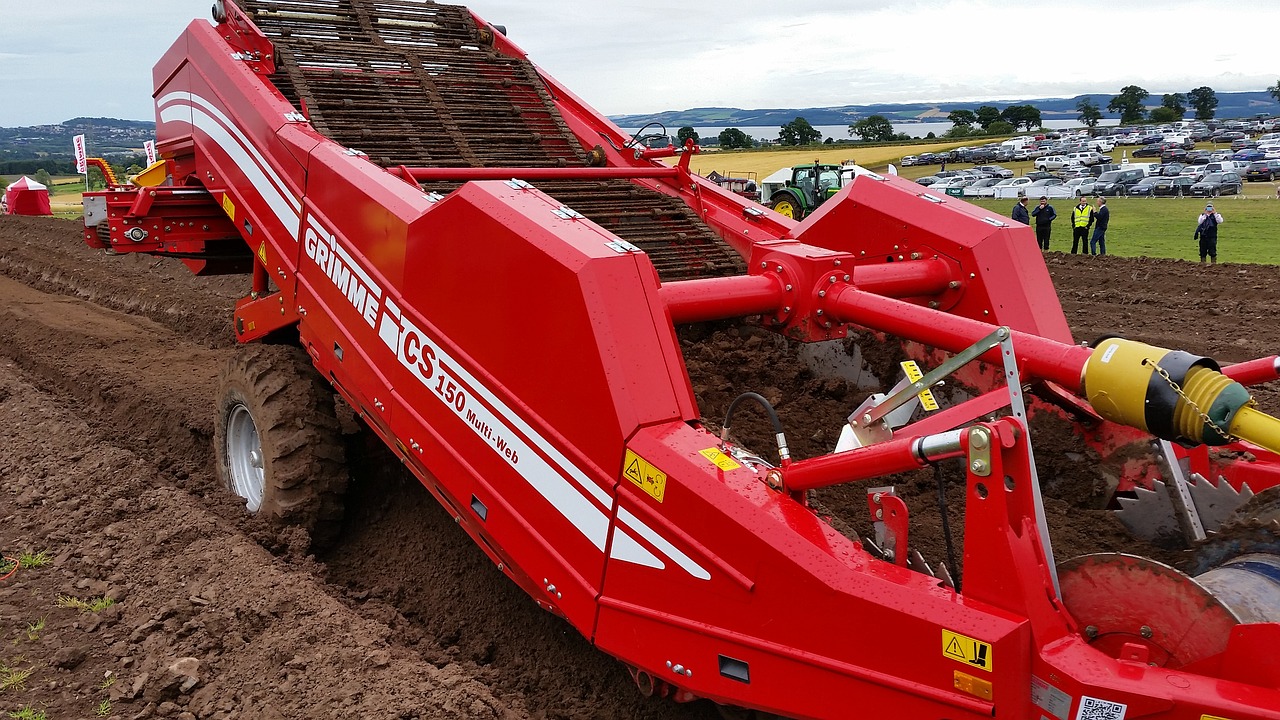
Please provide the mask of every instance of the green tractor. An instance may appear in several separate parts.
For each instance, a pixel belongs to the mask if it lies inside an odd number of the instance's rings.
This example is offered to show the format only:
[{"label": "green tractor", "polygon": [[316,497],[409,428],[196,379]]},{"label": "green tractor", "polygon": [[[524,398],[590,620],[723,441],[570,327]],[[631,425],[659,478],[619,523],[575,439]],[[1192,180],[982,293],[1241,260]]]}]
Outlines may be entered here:
[{"label": "green tractor", "polygon": [[772,194],[767,204],[778,213],[796,220],[802,219],[841,189],[843,181],[842,165],[822,164],[816,162],[811,164],[797,165],[792,168],[792,176],[783,187]]}]

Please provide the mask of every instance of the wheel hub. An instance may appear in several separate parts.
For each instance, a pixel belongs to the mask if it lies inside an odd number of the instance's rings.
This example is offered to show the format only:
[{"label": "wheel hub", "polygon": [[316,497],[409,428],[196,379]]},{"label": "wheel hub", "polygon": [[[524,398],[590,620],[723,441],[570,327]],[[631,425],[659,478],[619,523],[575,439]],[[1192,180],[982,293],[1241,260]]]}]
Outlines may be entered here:
[{"label": "wheel hub", "polygon": [[259,434],[249,409],[244,404],[236,404],[228,414],[225,452],[233,491],[246,500],[246,508],[251,512],[257,512],[262,504],[265,481],[263,456]]}]

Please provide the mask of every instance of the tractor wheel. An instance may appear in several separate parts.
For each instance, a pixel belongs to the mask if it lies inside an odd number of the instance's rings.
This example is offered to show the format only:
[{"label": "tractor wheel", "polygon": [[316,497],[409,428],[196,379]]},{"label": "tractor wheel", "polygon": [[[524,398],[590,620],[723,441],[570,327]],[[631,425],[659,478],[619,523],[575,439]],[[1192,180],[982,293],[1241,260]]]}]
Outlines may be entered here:
[{"label": "tractor wheel", "polygon": [[773,199],[770,204],[771,208],[783,216],[798,220],[802,219],[804,214],[804,209],[795,200],[792,196],[785,194],[780,197]]},{"label": "tractor wheel", "polygon": [[297,347],[277,345],[254,345],[240,348],[221,373],[214,439],[218,475],[229,489],[244,500],[247,511],[275,522],[302,527],[310,533],[313,545],[322,547],[335,539],[340,528],[342,511],[341,498],[348,481],[344,448],[334,406],[333,390],[313,367],[306,353]]}]

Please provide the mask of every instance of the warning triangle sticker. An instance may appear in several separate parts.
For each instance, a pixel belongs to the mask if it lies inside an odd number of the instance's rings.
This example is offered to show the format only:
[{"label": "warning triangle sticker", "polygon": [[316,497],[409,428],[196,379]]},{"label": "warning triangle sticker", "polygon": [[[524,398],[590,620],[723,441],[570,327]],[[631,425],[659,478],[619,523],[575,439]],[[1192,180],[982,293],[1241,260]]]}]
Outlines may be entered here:
[{"label": "warning triangle sticker", "polygon": [[967,661],[966,655],[957,638],[952,637],[944,652],[945,654],[954,658]]},{"label": "warning triangle sticker", "polygon": [[631,463],[624,470],[625,475],[630,479],[638,483],[643,483],[644,479],[641,472],[638,459],[633,459]]},{"label": "warning triangle sticker", "polygon": [[265,240],[260,245],[257,255],[263,265],[267,265],[267,257],[266,253]]}]

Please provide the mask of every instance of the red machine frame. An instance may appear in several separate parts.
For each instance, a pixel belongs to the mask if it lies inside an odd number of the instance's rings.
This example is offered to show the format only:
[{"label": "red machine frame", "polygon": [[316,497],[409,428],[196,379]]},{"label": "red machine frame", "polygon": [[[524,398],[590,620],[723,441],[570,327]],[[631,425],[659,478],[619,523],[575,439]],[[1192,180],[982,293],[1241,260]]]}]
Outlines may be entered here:
[{"label": "red machine frame", "polygon": [[[293,326],[319,369],[511,579],[606,652],[628,663],[651,688],[799,717],[1081,718],[1088,702],[1131,717],[1280,719],[1280,672],[1270,657],[1280,626],[1239,626],[1215,656],[1189,668],[1152,667],[1141,644],[1111,658],[1090,645],[1055,593],[1050,549],[1041,543],[1025,425],[1017,418],[975,422],[998,403],[985,395],[930,425],[910,426],[890,443],[782,465],[771,486],[766,469],[743,461],[702,425],[674,328],[682,322],[753,315],[791,338],[812,341],[843,337],[851,323],[957,353],[1002,324],[1013,329],[1019,369],[1030,380],[1055,385],[1079,415],[1108,424],[1076,396],[1092,350],[1074,344],[1039,253],[1025,231],[896,177],[863,175],[801,223],[790,222],[688,172],[687,158],[671,169],[647,156],[605,147],[607,168],[527,169],[382,168],[325,138],[269,83],[271,44],[232,3],[224,25],[195,22],[155,67],[158,145],[174,183],[168,187],[108,190],[110,238],[86,234],[92,245],[181,257],[198,272],[253,271],[252,292],[235,307],[237,337],[245,343]],[[808,509],[799,490],[920,467],[919,441],[960,427],[950,455],[969,459],[962,594],[921,573],[872,557]],[[572,177],[621,177],[684,201],[748,260],[749,275],[663,284],[645,256],[524,181]],[[625,134],[545,74],[567,126],[590,148],[602,134],[623,148]],[[1003,386],[997,351],[963,381],[984,391]],[[1275,357],[1227,370],[1247,383],[1276,379]],[[427,194],[407,178],[470,181],[446,197]],[[1274,455],[1250,445],[1259,476],[1275,476]],[[496,51],[524,56],[502,33],[493,33]]]}]

